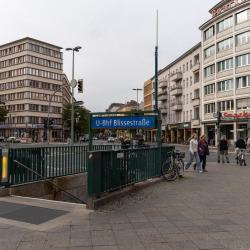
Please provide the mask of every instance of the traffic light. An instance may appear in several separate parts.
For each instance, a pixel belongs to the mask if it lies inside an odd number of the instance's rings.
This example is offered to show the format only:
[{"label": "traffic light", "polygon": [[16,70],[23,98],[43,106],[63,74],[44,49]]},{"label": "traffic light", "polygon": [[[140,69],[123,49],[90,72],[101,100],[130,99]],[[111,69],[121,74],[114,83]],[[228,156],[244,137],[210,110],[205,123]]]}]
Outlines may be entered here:
[{"label": "traffic light", "polygon": [[78,80],[78,93],[83,93],[83,79],[79,79],[81,80]]},{"label": "traffic light", "polygon": [[217,120],[216,125],[219,126],[221,122],[222,114],[219,110],[217,113]]},{"label": "traffic light", "polygon": [[45,117],[43,121],[44,121],[44,129],[47,129],[47,124],[48,126],[47,119]]},{"label": "traffic light", "polygon": [[54,121],[51,117],[49,120],[49,124],[50,128],[54,123]]}]

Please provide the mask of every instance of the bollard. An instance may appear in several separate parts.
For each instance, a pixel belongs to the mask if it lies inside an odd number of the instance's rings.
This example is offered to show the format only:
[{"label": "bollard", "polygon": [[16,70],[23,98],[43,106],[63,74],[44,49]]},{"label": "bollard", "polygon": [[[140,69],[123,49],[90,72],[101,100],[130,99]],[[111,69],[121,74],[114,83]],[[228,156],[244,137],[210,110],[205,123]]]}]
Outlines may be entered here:
[{"label": "bollard", "polygon": [[7,185],[9,181],[8,178],[8,152],[9,154],[8,149],[2,149],[2,159],[1,166],[2,164],[1,175],[1,184],[3,185]]}]

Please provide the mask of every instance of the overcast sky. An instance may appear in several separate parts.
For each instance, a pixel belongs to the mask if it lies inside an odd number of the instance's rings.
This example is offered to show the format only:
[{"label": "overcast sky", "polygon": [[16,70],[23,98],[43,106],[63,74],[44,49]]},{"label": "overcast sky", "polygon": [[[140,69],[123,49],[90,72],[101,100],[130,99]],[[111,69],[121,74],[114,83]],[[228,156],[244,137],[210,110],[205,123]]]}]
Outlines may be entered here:
[{"label": "overcast sky", "polygon": [[[210,18],[208,10],[220,0],[182,0],[178,1],[164,0],[44,0],[40,1],[34,0],[1,0],[0,19],[1,26],[0,37],[0,44],[5,43],[28,36],[60,46],[64,48],[80,45],[84,48],[76,55],[75,68],[76,78],[84,78],[84,95],[77,95],[77,99],[85,101],[85,106],[92,111],[103,111],[113,102],[125,102],[136,98],[136,94],[131,88],[142,88],[145,81],[154,75],[155,19],[157,8],[159,12],[159,68],[162,68],[200,41],[201,34],[198,27]],[[64,71],[71,80],[71,56],[70,52],[64,52]],[[139,99],[142,100],[142,92]]]}]

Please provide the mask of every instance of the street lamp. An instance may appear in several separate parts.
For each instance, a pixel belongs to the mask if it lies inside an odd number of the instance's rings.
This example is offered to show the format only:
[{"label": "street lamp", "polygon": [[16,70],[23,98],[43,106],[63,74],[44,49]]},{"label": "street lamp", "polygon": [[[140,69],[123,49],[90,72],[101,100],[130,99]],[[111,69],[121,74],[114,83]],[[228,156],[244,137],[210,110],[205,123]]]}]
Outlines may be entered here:
[{"label": "street lamp", "polygon": [[137,105],[138,105],[137,109],[139,110],[138,96],[138,92],[141,91],[143,90],[139,88],[136,88],[132,89],[132,90],[137,92]]},{"label": "street lamp", "polygon": [[71,88],[72,86],[71,103],[72,107],[71,114],[71,145],[74,141],[74,89],[76,86],[77,81],[75,81],[74,76],[74,52],[79,52],[79,50],[83,47],[79,46],[75,46],[77,47],[70,48],[66,48],[66,51],[72,51],[72,75]]}]

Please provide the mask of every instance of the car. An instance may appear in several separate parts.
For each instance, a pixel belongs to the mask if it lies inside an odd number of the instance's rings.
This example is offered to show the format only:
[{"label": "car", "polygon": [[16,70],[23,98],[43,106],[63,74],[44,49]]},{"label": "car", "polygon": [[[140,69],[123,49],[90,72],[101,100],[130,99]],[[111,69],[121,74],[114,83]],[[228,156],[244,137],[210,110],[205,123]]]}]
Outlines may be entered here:
[{"label": "car", "polygon": [[79,139],[80,144],[81,143],[86,142],[90,139],[89,138],[88,136],[81,136]]},{"label": "car", "polygon": [[20,143],[21,140],[19,138],[12,136],[7,138],[7,142],[12,143]]},{"label": "car", "polygon": [[113,137],[108,137],[107,143],[108,142],[115,142],[115,138]]},{"label": "car", "polygon": [[94,140],[98,140],[98,138],[96,137],[91,138]]},{"label": "car", "polygon": [[5,140],[4,136],[0,136],[0,142],[4,142]]}]

